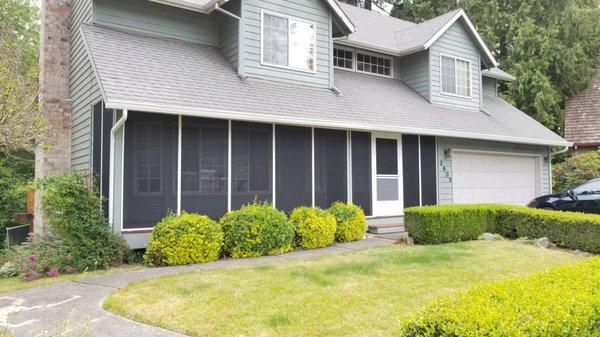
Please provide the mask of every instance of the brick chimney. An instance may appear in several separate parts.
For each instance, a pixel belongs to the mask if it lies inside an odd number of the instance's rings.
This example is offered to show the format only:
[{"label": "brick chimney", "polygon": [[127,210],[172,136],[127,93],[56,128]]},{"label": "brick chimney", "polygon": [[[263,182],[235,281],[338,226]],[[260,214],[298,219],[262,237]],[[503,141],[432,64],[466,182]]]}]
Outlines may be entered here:
[{"label": "brick chimney", "polygon": [[[69,102],[69,93],[70,23],[71,0],[41,0],[41,20],[40,53],[39,63],[40,67],[39,92],[40,113],[46,120],[48,131],[40,140],[35,157],[35,177],[50,176],[67,171],[70,167],[71,106]],[[41,211],[40,193],[36,193],[34,227],[34,232],[43,236],[46,225],[44,217]]]}]

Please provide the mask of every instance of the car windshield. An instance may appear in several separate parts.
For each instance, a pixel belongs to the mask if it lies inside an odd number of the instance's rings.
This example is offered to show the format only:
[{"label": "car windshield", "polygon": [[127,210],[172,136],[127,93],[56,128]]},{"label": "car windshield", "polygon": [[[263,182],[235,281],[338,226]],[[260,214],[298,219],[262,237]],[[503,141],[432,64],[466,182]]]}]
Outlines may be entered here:
[{"label": "car windshield", "polygon": [[581,185],[573,189],[573,193],[576,195],[600,194],[600,180],[594,180],[596,181],[591,181]]}]

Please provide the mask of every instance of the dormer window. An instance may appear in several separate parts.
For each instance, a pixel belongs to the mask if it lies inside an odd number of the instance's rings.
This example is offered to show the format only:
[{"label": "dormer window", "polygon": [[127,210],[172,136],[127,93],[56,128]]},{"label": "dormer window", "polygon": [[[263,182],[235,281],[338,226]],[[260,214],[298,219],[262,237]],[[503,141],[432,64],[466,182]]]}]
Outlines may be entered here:
[{"label": "dormer window", "polygon": [[261,37],[262,43],[262,64],[272,66],[281,67],[304,71],[315,72],[316,66],[316,27],[314,23],[291,17],[281,14],[264,11],[262,13],[262,33]]},{"label": "dormer window", "polygon": [[470,61],[449,56],[443,55],[441,57],[441,93],[446,94],[467,97],[471,97],[471,65]]}]

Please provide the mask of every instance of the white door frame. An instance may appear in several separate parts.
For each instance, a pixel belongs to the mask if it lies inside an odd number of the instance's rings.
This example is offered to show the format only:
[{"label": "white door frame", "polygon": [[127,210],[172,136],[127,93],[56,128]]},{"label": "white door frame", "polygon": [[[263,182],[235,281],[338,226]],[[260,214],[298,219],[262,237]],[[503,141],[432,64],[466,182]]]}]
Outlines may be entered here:
[{"label": "white door frame", "polygon": [[[372,174],[372,217],[404,215],[403,192],[402,147],[402,135],[398,133],[384,132],[371,132],[371,146],[372,160],[371,164]],[[377,158],[376,139],[378,138],[397,139],[397,154],[398,175],[394,177],[383,175],[378,178],[395,177],[398,181],[398,200],[390,201],[377,201],[377,181],[378,177],[377,172]]]}]

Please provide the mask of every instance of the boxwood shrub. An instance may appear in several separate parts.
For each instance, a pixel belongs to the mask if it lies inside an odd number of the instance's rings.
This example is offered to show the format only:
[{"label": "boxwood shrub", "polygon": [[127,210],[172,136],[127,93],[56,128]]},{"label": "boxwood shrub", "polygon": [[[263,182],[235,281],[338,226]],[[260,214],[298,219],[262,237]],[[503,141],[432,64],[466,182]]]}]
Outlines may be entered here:
[{"label": "boxwood shrub", "polygon": [[217,260],[223,243],[223,235],[220,224],[204,215],[189,213],[183,213],[178,216],[174,214],[168,215],[164,218],[155,226],[149,241],[144,257],[144,262],[149,266],[179,265],[208,262]]},{"label": "boxwood shrub", "polygon": [[303,249],[314,249],[328,246],[333,243],[336,230],[336,219],[328,212],[322,209],[302,206],[293,210],[290,218],[295,230],[296,245]]},{"label": "boxwood shrub", "polygon": [[402,324],[399,335],[407,337],[412,336],[552,336],[598,336],[600,327],[600,257],[595,257],[577,264],[570,264],[526,277],[477,286],[454,296],[435,300]]},{"label": "boxwood shrub", "polygon": [[483,233],[488,232],[496,233],[509,238],[526,237],[533,238],[546,237],[552,242],[563,247],[596,253],[600,253],[600,215],[537,209],[518,206],[488,205],[443,205],[412,208],[405,209],[405,227],[416,242],[426,244],[434,244],[475,239]]},{"label": "boxwood shrub", "polygon": [[364,211],[359,206],[340,202],[334,202],[328,210],[330,214],[334,216],[336,220],[336,224],[335,241],[340,242],[347,242],[356,241],[362,239],[366,231],[367,225]]},{"label": "boxwood shrub", "polygon": [[264,255],[269,255],[287,252],[293,250],[294,246],[294,230],[285,213],[274,208],[269,203],[254,203],[243,206],[238,210],[230,212],[223,216],[220,221],[224,234],[224,252],[234,258],[254,257]]}]

